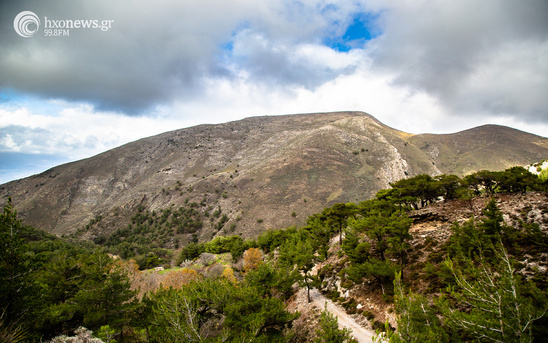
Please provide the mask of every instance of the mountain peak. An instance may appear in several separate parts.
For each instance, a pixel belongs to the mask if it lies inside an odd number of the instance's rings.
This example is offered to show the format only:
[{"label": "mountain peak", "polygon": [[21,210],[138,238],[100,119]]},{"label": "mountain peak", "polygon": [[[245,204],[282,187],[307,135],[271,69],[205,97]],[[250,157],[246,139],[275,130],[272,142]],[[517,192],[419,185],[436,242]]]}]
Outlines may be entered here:
[{"label": "mountain peak", "polygon": [[206,240],[217,235],[236,234],[255,236],[264,230],[303,224],[309,215],[338,202],[353,202],[368,198],[398,179],[425,173],[435,175],[445,173],[465,174],[482,169],[500,170],[515,165],[524,165],[544,159],[548,154],[548,139],[504,127],[490,125],[445,135],[410,135],[386,126],[370,115],[362,112],[329,112],[321,113],[255,117],[214,125],[202,125],[168,132],[129,143],[87,159],[58,166],[38,175],[1,185],[0,194],[4,200],[10,197],[26,223],[59,235],[77,232],[84,237],[107,236],[116,229],[126,227],[139,209],[161,211],[166,209],[193,208],[200,216],[201,228],[191,233],[183,231],[179,236],[182,243],[195,239]]}]

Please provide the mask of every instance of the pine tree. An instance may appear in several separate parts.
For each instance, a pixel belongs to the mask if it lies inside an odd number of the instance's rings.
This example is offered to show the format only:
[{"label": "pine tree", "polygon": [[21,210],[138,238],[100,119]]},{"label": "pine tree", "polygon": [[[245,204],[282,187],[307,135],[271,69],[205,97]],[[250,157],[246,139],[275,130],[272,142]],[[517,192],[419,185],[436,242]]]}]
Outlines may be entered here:
[{"label": "pine tree", "polygon": [[129,320],[129,314],[135,305],[129,301],[135,296],[135,292],[130,289],[131,285],[129,278],[125,272],[118,265],[114,263],[111,257],[100,251],[98,251],[83,260],[83,271],[85,275],[85,280],[74,298],[74,302],[78,305],[80,311],[84,313],[84,320],[83,324],[87,327],[95,329],[105,325],[109,325],[121,332],[123,327]]},{"label": "pine tree", "polygon": [[310,294],[310,290],[318,285],[318,279],[316,275],[311,275],[311,272],[314,267],[315,263],[317,259],[313,250],[311,242],[308,239],[304,241],[297,241],[295,247],[296,251],[295,260],[297,270],[300,272],[299,283],[302,286],[306,287],[307,291],[307,297],[309,303],[311,301]]},{"label": "pine tree", "polygon": [[398,315],[397,326],[397,331],[393,332],[389,330],[381,334],[378,334],[377,341],[382,341],[390,343],[438,343],[449,342],[448,335],[444,330],[435,310],[424,296],[410,292],[405,292],[400,273],[397,273],[394,282],[395,310]]},{"label": "pine tree", "polygon": [[325,215],[326,220],[328,224],[334,227],[337,231],[339,235],[339,245],[342,241],[342,233],[347,224],[348,219],[355,214],[357,206],[353,203],[347,203],[349,204],[341,203],[337,203],[328,209],[324,210],[322,214]]},{"label": "pine tree", "polygon": [[321,313],[318,330],[316,331],[317,337],[315,341],[317,343],[323,343],[327,342],[331,343],[356,342],[356,341],[351,334],[351,330],[346,328],[340,329],[338,324],[338,320],[332,313],[328,311],[326,302],[325,309]]},{"label": "pine tree", "polygon": [[17,213],[12,204],[10,198],[4,206],[3,212],[0,216],[0,315],[2,315],[2,320],[6,323],[19,319],[29,313],[31,309],[29,299],[32,295],[30,293],[29,267],[28,260],[25,256],[27,248],[19,234],[22,228],[22,224],[17,218]]},{"label": "pine tree", "polygon": [[520,292],[520,278],[517,274],[512,261],[500,242],[493,250],[496,258],[492,264],[488,264],[483,260],[478,266],[470,259],[461,259],[461,265],[447,259],[446,264],[452,272],[455,278],[457,286],[449,289],[452,300],[442,298],[438,302],[444,316],[450,324],[459,328],[479,341],[507,343],[514,342],[527,343],[532,341],[532,327],[533,321],[543,316],[546,311],[542,311],[534,307],[531,300],[523,296]]}]

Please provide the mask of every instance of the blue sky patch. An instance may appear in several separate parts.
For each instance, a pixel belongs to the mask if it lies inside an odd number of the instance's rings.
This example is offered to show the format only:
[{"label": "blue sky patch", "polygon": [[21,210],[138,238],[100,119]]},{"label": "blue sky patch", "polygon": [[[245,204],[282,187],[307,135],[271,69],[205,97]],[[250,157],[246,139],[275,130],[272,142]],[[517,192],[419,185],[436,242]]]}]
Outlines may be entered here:
[{"label": "blue sky patch", "polygon": [[378,21],[380,14],[368,13],[356,13],[352,19],[352,20],[342,36],[324,39],[324,44],[337,51],[342,52],[347,52],[355,48],[362,48],[366,42],[377,37],[382,33],[378,26]]},{"label": "blue sky patch", "polygon": [[18,92],[11,89],[3,88],[5,89],[0,89],[0,109],[12,111],[22,108],[27,108],[31,113],[35,114],[51,116],[58,116],[58,113],[64,108],[61,104],[38,97]]},{"label": "blue sky patch", "polygon": [[40,173],[50,168],[70,161],[70,159],[64,156],[60,156],[44,154],[32,154],[12,152],[0,152],[0,184],[2,184],[10,181]]}]

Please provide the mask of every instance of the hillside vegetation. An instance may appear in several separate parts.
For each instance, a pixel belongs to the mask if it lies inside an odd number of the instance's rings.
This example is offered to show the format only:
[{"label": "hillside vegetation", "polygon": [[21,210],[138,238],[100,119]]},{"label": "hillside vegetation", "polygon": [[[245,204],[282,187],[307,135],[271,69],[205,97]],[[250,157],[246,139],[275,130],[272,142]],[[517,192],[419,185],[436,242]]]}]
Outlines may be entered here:
[{"label": "hillside vegetation", "polygon": [[[429,176],[425,174],[391,183],[392,188],[379,191],[373,199],[355,203],[337,203],[309,217],[304,225],[266,231],[255,239],[244,239],[237,235],[220,236],[206,242],[193,241],[178,250],[164,249],[139,243],[151,238],[150,227],[161,231],[168,221],[179,221],[184,231],[198,221],[194,212],[185,208],[154,213],[140,210],[126,231],[95,242],[56,237],[22,224],[9,201],[0,218],[0,306],[2,310],[0,337],[4,342],[67,341],[66,335],[95,336],[106,342],[351,342],[350,332],[337,328],[337,318],[327,312],[298,313],[287,309],[297,291],[319,289],[369,327],[379,330],[390,342],[465,342],[469,341],[542,342],[546,337],[548,222],[547,184],[520,166],[500,172],[480,171],[461,178],[455,175]],[[463,215],[469,217],[455,221],[447,230],[444,222]],[[438,230],[427,229],[440,223]]]}]

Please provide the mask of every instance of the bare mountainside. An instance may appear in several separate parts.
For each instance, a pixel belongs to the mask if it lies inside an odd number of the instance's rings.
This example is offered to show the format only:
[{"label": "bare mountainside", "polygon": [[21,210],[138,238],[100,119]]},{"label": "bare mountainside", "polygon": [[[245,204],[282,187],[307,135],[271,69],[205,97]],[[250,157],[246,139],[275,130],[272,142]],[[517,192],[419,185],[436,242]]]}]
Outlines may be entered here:
[{"label": "bare mountainside", "polygon": [[369,115],[361,112],[338,112],[249,118],[217,125],[203,125],[173,131],[136,141],[87,159],[58,166],[38,175],[0,185],[2,203],[10,196],[24,222],[57,235],[75,233],[82,237],[92,239],[100,235],[105,236],[128,225],[139,211],[161,212],[168,208],[193,210],[194,230],[178,230],[178,236],[183,243],[192,239],[208,240],[216,235],[240,234],[246,237],[254,236],[269,228],[280,228],[304,223],[307,216],[335,203],[366,200],[393,181],[424,173],[435,175],[445,173],[465,174],[483,169],[500,170],[516,165],[523,165],[539,161],[548,156],[548,139],[505,127],[490,125],[448,135],[413,135],[390,128]]}]

